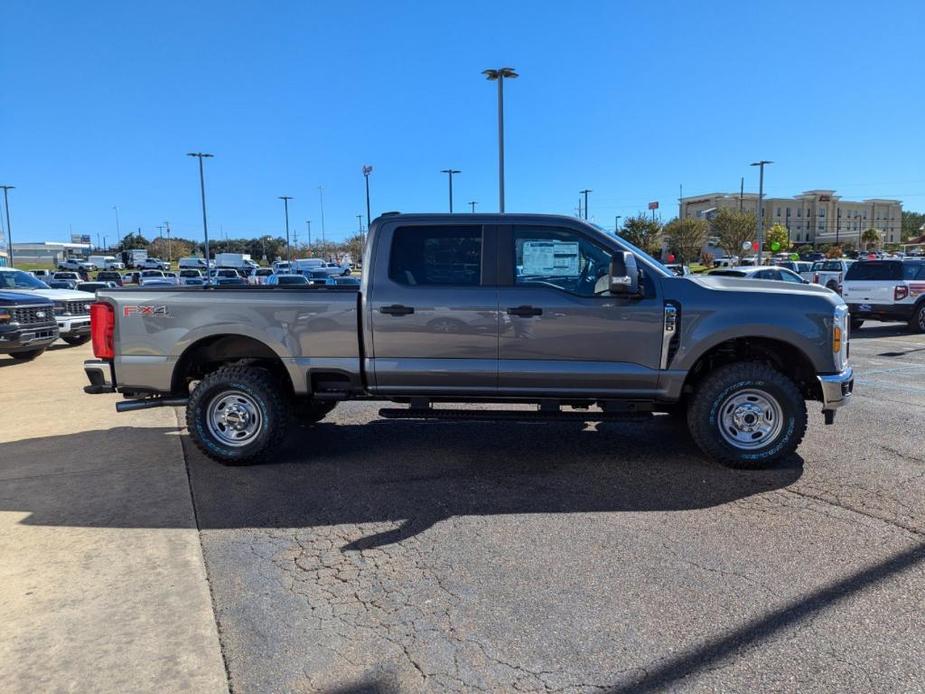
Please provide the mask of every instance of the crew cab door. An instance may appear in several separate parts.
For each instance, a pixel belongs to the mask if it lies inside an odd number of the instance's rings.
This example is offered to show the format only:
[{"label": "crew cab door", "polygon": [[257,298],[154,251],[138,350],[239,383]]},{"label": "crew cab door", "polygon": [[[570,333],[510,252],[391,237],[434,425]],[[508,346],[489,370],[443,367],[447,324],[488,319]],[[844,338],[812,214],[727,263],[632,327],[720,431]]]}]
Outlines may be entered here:
[{"label": "crew cab door", "polygon": [[644,279],[645,295],[636,297],[618,296],[609,294],[609,270],[613,253],[589,235],[575,229],[552,226],[514,225],[502,228],[498,235],[499,253],[498,278],[501,327],[499,346],[499,388],[500,394],[550,396],[647,396],[657,389],[663,334],[664,309],[653,278]]},{"label": "crew cab door", "polygon": [[493,234],[480,224],[407,224],[382,228],[377,238],[367,300],[367,371],[371,376],[370,391],[379,394],[495,394],[497,390],[498,364],[498,301],[495,283],[496,254]]}]

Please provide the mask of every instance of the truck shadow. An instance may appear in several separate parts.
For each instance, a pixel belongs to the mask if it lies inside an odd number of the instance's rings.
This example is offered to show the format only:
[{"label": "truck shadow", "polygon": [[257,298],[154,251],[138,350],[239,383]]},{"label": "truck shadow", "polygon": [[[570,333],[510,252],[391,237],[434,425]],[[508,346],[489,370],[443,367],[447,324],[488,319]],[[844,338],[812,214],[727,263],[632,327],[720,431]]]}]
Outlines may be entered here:
[{"label": "truck shadow", "polygon": [[649,421],[599,424],[595,430],[582,424],[373,421],[363,425],[321,423],[297,428],[274,461],[251,467],[225,468],[204,457],[185,436],[184,445],[200,527],[297,527],[384,522],[391,527],[341,547],[344,551],[359,550],[400,542],[453,515],[677,511],[715,506],[791,484],[802,475],[802,459],[795,455],[773,470],[753,472],[733,471],[706,461],[690,441],[685,428],[664,416]]},{"label": "truck shadow", "polygon": [[[750,472],[729,470],[705,460],[689,440],[685,429],[660,416],[649,422],[608,423],[595,429],[573,424],[428,423],[375,420],[366,424],[320,424],[296,428],[273,461],[246,467],[225,467],[201,455],[185,434],[181,436],[199,529],[294,528],[372,523],[389,527],[341,548],[346,551],[375,547],[403,540],[455,515],[679,511],[712,507],[792,484],[802,475],[802,459],[795,455],[773,470]],[[189,527],[193,524],[179,452],[165,440],[178,434],[174,428],[121,428],[4,443],[0,462],[0,510],[23,513],[23,524],[121,528],[144,527]],[[147,451],[141,459],[132,451]]]}]

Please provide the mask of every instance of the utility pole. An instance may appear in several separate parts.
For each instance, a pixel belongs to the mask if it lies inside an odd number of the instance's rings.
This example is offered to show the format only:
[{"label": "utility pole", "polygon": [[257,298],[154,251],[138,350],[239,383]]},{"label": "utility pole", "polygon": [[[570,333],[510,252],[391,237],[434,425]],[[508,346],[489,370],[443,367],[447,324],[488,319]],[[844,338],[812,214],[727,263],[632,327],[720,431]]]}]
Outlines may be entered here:
[{"label": "utility pole", "polygon": [[321,220],[322,234],[322,257],[324,257],[326,252],[325,220],[324,216],[323,197],[323,186],[318,186],[320,201]]},{"label": "utility pole", "polygon": [[117,234],[117,238],[121,240],[121,236],[119,216],[119,211],[118,206],[113,206],[112,210],[113,209],[115,214],[115,218]]},{"label": "utility pole", "polygon": [[740,186],[739,207],[739,211],[742,212],[743,210],[744,188],[744,176],[740,178]]},{"label": "utility pole", "polygon": [[284,195],[277,198],[283,200],[284,204],[285,225],[287,244],[287,259],[291,264],[291,255],[290,234],[288,208],[288,201],[294,198],[287,196]]},{"label": "utility pole", "polygon": [[453,211],[453,175],[456,174],[461,173],[461,171],[450,168],[445,170],[441,170],[441,173],[445,173],[448,174],[449,186],[449,211],[452,215]]},{"label": "utility pole", "polygon": [[582,199],[580,195],[579,194],[577,212],[577,216],[580,220],[581,219],[583,218],[582,211]]},{"label": "utility pole", "polygon": [[306,220],[307,229],[307,233],[309,252],[311,255],[311,244],[312,246],[311,237],[311,222],[310,220]]},{"label": "utility pole", "polygon": [[204,175],[203,158],[213,158],[213,155],[208,153],[187,153],[187,156],[197,157],[199,161],[199,166],[203,223],[204,237],[204,247],[206,267],[207,272],[205,281],[207,285],[211,283],[211,274],[209,273],[210,265],[210,252],[207,222],[206,205],[204,182]]},{"label": "utility pole", "polygon": [[369,180],[369,176],[372,172],[374,168],[370,165],[364,165],[362,169],[365,181],[366,202],[367,222],[367,229],[368,229],[371,221],[370,216],[370,203]]},{"label": "utility pole", "polygon": [[170,229],[169,220],[164,222],[166,232],[168,249],[168,263],[172,262],[172,245],[170,235],[171,231]]},{"label": "utility pole", "polygon": [[477,201],[470,201],[466,204],[469,204],[471,209],[471,213],[475,213],[475,208],[478,203]]},{"label": "utility pole", "polygon": [[518,73],[512,68],[508,67],[503,67],[498,69],[488,69],[481,72],[490,81],[497,81],[498,85],[498,141],[499,145],[498,149],[499,153],[499,212],[504,213],[505,209],[504,164],[504,131],[503,108],[503,84],[505,78],[512,79],[518,77]]},{"label": "utility pole", "polygon": [[584,195],[584,219],[587,220],[588,218],[588,194],[593,191],[589,189],[583,189],[585,190],[579,191],[580,195]]},{"label": "utility pole", "polygon": [[678,201],[679,205],[678,220],[682,219],[683,215],[683,184],[679,184],[679,196]]},{"label": "utility pole", "polygon": [[359,215],[356,215],[358,222],[358,231],[361,235],[363,231],[362,218],[362,214],[357,214]]},{"label": "utility pole", "polygon": [[767,160],[761,160],[750,165],[759,167],[759,184],[758,207],[756,216],[757,226],[756,240],[758,244],[758,264],[761,265],[763,256],[763,197],[763,189],[764,167],[774,162]]},{"label": "utility pole", "polygon": [[14,263],[13,260],[13,254],[12,237],[8,198],[8,191],[15,188],[15,186],[7,185],[0,186],[3,190],[4,196],[4,204],[6,223],[8,238],[8,258],[9,266],[12,267]]}]

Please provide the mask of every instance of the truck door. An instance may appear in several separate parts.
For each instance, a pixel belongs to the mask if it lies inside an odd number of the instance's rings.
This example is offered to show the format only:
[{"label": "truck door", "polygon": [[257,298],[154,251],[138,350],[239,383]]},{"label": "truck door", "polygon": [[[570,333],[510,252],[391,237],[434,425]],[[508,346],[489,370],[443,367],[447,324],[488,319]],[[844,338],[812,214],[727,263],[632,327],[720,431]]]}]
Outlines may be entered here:
[{"label": "truck door", "polygon": [[368,371],[371,376],[370,390],[380,394],[493,394],[497,391],[499,316],[495,275],[496,255],[493,235],[479,224],[407,224],[395,227],[384,227],[378,235],[367,299],[367,337]]},{"label": "truck door", "polygon": [[499,310],[502,323],[499,345],[499,393],[510,395],[564,396],[599,395],[651,395],[657,388],[663,332],[664,308],[653,279],[644,279],[645,296],[634,298],[610,295],[608,289],[612,253],[593,238],[569,227],[514,225],[499,233]]}]

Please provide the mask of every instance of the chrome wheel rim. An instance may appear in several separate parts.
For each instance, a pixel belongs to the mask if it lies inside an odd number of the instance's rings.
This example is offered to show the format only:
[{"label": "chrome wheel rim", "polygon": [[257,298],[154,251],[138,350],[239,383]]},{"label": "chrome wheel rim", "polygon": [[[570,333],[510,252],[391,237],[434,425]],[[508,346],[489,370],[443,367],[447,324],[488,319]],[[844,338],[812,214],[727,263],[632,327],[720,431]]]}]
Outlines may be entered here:
[{"label": "chrome wheel rim", "polygon": [[263,424],[261,412],[255,400],[247,394],[237,390],[223,391],[213,398],[208,408],[206,420],[210,434],[226,446],[241,447],[249,444],[260,434]]},{"label": "chrome wheel rim", "polygon": [[918,310],[918,325],[921,330],[925,331],[925,307]]},{"label": "chrome wheel rim", "polygon": [[774,397],[763,391],[755,389],[746,389],[732,394],[722,404],[719,410],[718,426],[723,439],[729,444],[737,449],[752,450],[764,447],[775,440],[779,435],[783,427],[783,412],[781,406]]}]

